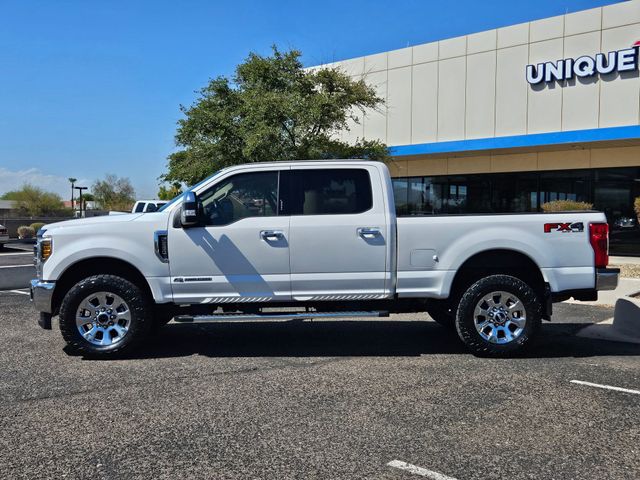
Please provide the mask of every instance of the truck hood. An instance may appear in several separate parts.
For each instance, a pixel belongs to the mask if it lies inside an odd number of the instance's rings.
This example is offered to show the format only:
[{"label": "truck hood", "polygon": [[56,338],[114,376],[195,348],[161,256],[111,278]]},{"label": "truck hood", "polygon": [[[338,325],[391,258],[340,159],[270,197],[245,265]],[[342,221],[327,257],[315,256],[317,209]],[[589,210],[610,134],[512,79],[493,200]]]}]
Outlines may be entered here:
[{"label": "truck hood", "polygon": [[112,215],[98,216],[85,218],[74,219],[48,224],[43,227],[47,230],[72,227],[79,227],[87,225],[105,224],[116,223],[123,223],[132,221],[144,214],[142,213],[131,213],[133,214]]}]

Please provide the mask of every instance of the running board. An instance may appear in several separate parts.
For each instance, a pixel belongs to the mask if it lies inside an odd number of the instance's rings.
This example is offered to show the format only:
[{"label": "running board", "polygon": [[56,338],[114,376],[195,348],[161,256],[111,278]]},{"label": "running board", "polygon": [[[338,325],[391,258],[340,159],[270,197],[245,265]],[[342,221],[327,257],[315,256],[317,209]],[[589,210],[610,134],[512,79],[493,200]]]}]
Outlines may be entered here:
[{"label": "running board", "polygon": [[218,314],[190,316],[186,315],[176,316],[173,320],[179,323],[207,323],[219,321],[229,322],[230,321],[242,321],[265,320],[271,321],[278,320],[310,319],[315,318],[325,319],[326,318],[343,318],[366,317],[389,317],[389,311],[353,311],[351,312],[293,312],[289,313],[285,312],[256,314]]}]

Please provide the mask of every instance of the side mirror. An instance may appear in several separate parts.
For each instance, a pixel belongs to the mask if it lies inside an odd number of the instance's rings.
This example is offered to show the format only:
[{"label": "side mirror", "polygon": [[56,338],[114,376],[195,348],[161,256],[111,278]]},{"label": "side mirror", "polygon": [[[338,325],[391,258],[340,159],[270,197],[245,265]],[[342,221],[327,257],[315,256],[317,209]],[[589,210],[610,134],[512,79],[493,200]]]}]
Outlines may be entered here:
[{"label": "side mirror", "polygon": [[193,227],[199,224],[198,205],[198,200],[196,195],[193,191],[189,191],[185,193],[185,195],[181,211],[181,224],[183,228]]}]

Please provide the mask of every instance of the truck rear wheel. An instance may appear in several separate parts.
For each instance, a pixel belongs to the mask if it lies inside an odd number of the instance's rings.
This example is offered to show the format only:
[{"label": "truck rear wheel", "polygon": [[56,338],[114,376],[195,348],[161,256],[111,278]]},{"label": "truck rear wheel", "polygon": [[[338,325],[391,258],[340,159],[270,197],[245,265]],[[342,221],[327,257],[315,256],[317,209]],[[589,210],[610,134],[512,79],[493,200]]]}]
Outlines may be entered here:
[{"label": "truck rear wheel", "polygon": [[72,287],[63,299],[60,309],[60,328],[64,339],[73,351],[99,357],[113,357],[132,350],[147,336],[152,322],[150,316],[151,308],[149,300],[140,288],[126,279],[112,275],[95,275],[82,280]]},{"label": "truck rear wheel", "polygon": [[542,305],[536,293],[529,285],[518,278],[506,275],[492,275],[479,280],[469,287],[461,298],[456,318],[456,328],[461,339],[474,354],[481,356],[507,356],[523,349],[530,344],[538,331],[541,323]]}]

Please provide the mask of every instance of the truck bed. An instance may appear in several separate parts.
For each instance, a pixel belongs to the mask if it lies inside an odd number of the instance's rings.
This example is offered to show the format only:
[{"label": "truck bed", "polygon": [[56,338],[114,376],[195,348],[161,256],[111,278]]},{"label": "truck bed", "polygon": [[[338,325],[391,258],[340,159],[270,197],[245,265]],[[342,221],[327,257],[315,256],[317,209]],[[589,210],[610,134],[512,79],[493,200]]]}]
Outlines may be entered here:
[{"label": "truck bed", "polygon": [[491,250],[506,250],[519,252],[530,258],[540,269],[552,292],[594,288],[595,272],[593,261],[594,253],[589,241],[589,224],[593,222],[607,222],[602,212],[580,211],[581,212],[460,215],[446,215],[397,217],[397,293],[401,296],[427,296],[437,298],[447,298],[456,272],[465,261],[477,254]]}]

